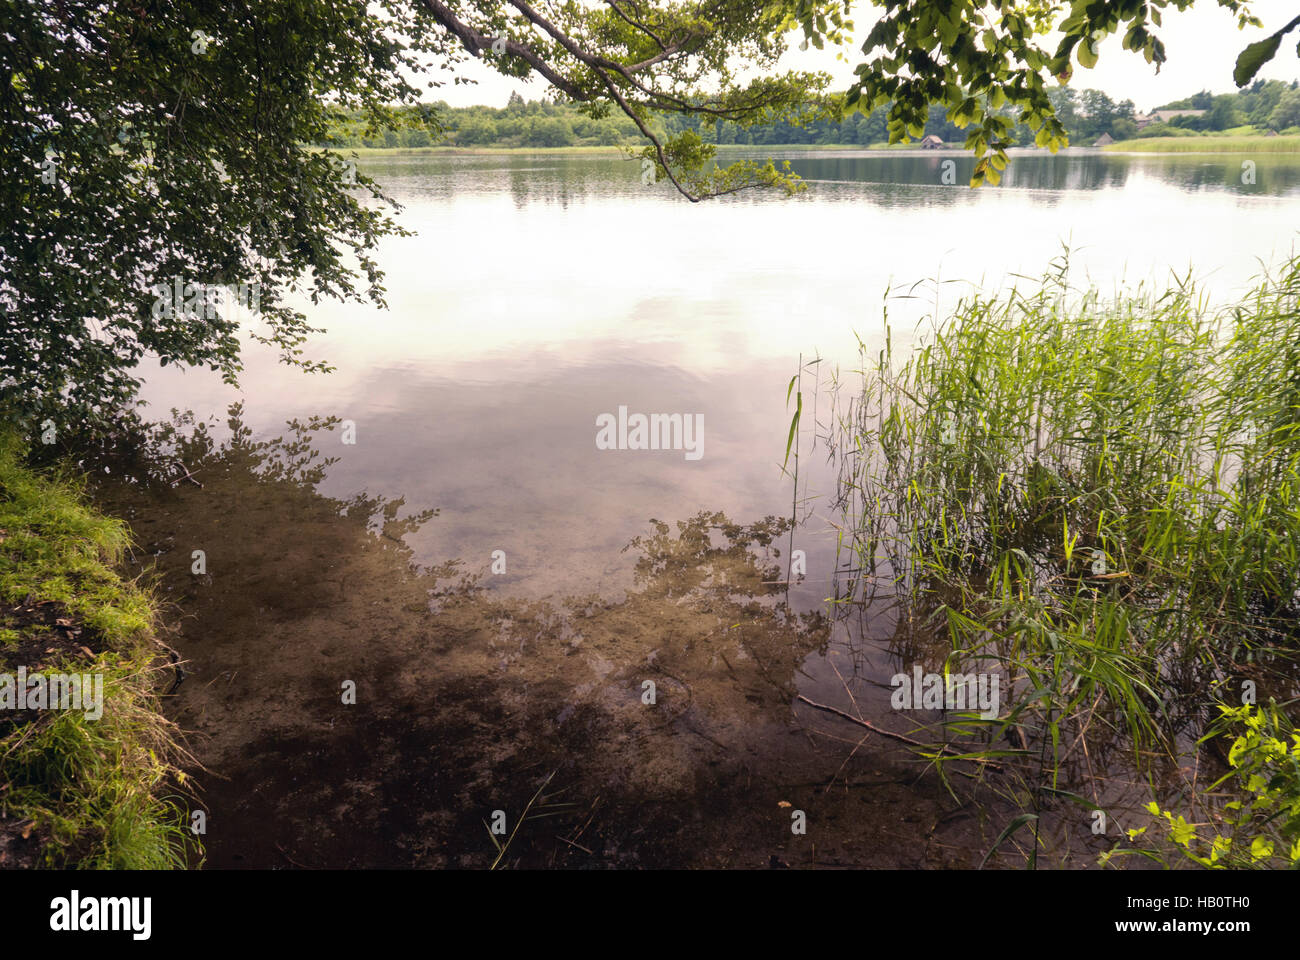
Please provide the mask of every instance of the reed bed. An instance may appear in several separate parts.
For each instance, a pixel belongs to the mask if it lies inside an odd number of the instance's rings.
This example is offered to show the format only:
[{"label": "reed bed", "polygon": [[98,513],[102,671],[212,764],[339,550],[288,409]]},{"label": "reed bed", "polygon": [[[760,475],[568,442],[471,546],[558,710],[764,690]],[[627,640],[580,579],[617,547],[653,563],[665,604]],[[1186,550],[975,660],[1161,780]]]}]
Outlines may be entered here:
[{"label": "reed bed", "polygon": [[1200,153],[1300,153],[1300,135],[1287,134],[1275,136],[1260,135],[1157,137],[1121,141],[1102,148],[1109,152]]},{"label": "reed bed", "polygon": [[998,717],[949,716],[945,732],[967,743],[969,755],[1025,764],[1034,819],[1043,791],[1064,794],[1084,783],[1099,800],[1104,769],[1120,753],[1131,770],[1176,765],[1231,707],[1272,701],[1286,717],[1296,696],[1295,660],[1300,632],[1300,258],[1291,259],[1234,305],[1214,309],[1190,280],[1176,280],[1168,290],[1110,297],[1069,288],[1067,254],[1056,260],[1040,283],[992,296],[970,295],[922,334],[905,357],[896,356],[890,332],[884,349],[862,367],[860,388],[836,411],[829,438],[840,466],[839,504],[855,577],[843,602],[861,604],[887,583],[913,620],[938,639],[943,670],[996,669],[1006,690]]}]

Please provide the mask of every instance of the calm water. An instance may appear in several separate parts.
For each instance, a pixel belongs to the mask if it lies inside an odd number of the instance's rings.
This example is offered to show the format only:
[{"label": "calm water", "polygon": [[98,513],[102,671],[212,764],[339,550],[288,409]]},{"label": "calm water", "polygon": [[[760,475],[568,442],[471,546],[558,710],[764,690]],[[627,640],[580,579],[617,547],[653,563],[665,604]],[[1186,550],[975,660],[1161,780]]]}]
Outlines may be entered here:
[{"label": "calm water", "polygon": [[[292,416],[333,415],[357,423],[357,445],[339,448],[323,492],[404,495],[409,509],[441,508],[440,522],[411,543],[425,563],[457,557],[487,565],[494,549],[507,551],[507,573],[496,585],[537,596],[624,587],[629,563],[618,552],[650,517],[674,519],[708,508],[743,518],[788,513],[791,490],[779,471],[788,421],[784,389],[802,357],[852,369],[858,335],[870,346],[881,340],[885,291],[896,341],[975,284],[990,289],[1040,274],[1068,243],[1076,279],[1109,287],[1163,281],[1192,265],[1211,291],[1227,295],[1291,248],[1300,219],[1300,164],[1261,163],[1255,187],[1231,185],[1241,161],[1198,157],[1021,157],[1013,163],[1001,190],[943,186],[940,157],[836,153],[792,155],[794,167],[813,187],[797,199],[745,196],[692,206],[666,188],[641,186],[638,165],[621,159],[535,156],[437,158],[406,156],[371,161],[367,167],[405,207],[400,220],[419,235],[386,243],[379,258],[387,273],[389,310],[339,305],[303,306],[313,324],[327,329],[308,352],[339,367],[332,376],[299,376],[254,346],[239,393],[198,372],[154,372],[143,395],[159,410],[187,406],[203,417],[242,397],[252,429],[273,432]],[[622,405],[630,411],[704,414],[704,456],[688,462],[680,452],[597,452],[594,418]]]},{"label": "calm water", "polygon": [[[815,613],[833,590],[835,557],[830,468],[814,446],[812,423],[824,408],[812,381],[856,366],[858,338],[877,349],[887,307],[897,349],[922,318],[944,311],[975,284],[988,291],[1041,275],[1067,243],[1076,283],[1135,287],[1194,269],[1214,297],[1230,296],[1291,248],[1300,219],[1300,164],[1260,156],[1253,184],[1241,184],[1241,157],[1018,156],[999,189],[944,185],[944,161],[955,160],[958,185],[970,168],[959,154],[790,153],[811,190],[793,199],[745,194],[692,206],[665,187],[642,186],[638,163],[610,157],[402,155],[365,162],[403,208],[400,221],[418,234],[382,246],[390,309],[305,305],[311,323],[328,329],[307,351],[338,366],[332,376],[302,376],[254,346],[238,391],[201,372],[152,371],[143,395],[157,413],[181,407],[206,420],[241,400],[244,423],[258,439],[284,434],[286,420],[331,416],[356,423],[356,444],[343,445],[339,430],[317,434],[311,444],[333,463],[291,496],[222,486],[215,459],[203,491],[182,486],[166,503],[126,505],[194,620],[184,630],[203,691],[181,696],[183,720],[213,736],[204,763],[233,776],[236,786],[211,788],[252,837],[276,810],[250,801],[287,755],[324,758],[293,773],[294,783],[369,754],[362,734],[344,750],[323,713],[310,722],[240,705],[296,682],[337,684],[311,672],[358,644],[375,651],[367,669],[457,691],[476,710],[503,693],[472,685],[498,658],[526,690],[551,692],[497,726],[516,731],[448,764],[488,763],[497,772],[428,802],[442,814],[408,823],[365,850],[298,837],[293,861],[317,865],[478,862],[428,839],[460,816],[472,831],[490,779],[527,800],[537,772],[506,762],[540,716],[563,734],[610,677],[637,684],[637,665],[677,663],[660,685],[691,694],[654,756],[678,750],[684,727],[721,749],[716,757],[678,755],[674,766],[625,787],[626,805],[668,782],[738,798],[754,795],[753,778],[786,765],[794,691],[848,710],[850,690],[864,716],[889,725],[888,692],[878,686],[899,668],[884,644],[897,628],[887,612],[782,638],[773,621],[760,628],[779,655],[742,642],[734,654],[689,659],[696,639],[744,621],[746,603],[708,591],[731,577],[738,594],[767,595],[763,570],[726,566],[716,530],[690,549],[696,577],[665,577],[684,545],[633,540],[714,511],[741,525],[791,515],[792,487],[781,470],[789,419],[785,388],[802,361],[822,360],[806,377],[796,548],[808,553],[808,579],[788,597],[794,612]],[[600,633],[608,646],[522,667],[513,654],[456,666],[457,685],[448,682],[447,647],[411,639],[426,626],[370,619],[367,609],[418,607],[388,573],[339,556],[362,546],[321,525],[364,494],[368,505],[401,500],[368,516],[371,529],[431,509],[437,517],[387,538],[424,575],[457,561],[459,574],[478,574],[479,620],[432,626],[480,637],[492,649],[525,621],[530,644]],[[683,451],[597,450],[596,419],[623,406],[631,413],[703,414],[703,457],[688,460]],[[598,721],[568,749],[608,754],[608,764],[573,774],[577,784],[607,783],[651,733],[633,730],[611,745]],[[623,833],[609,820],[601,848],[669,860],[688,847],[709,863],[747,862],[698,853],[698,840]],[[254,843],[212,837],[214,863],[275,863],[283,838]],[[813,715],[828,766],[807,771],[812,782],[833,774],[859,737]],[[206,593],[187,585],[189,546],[224,539],[225,551]],[[278,678],[258,657],[333,632],[329,641],[299,652],[307,665]],[[409,804],[422,788],[382,768],[363,775]],[[317,618],[315,589],[334,581],[347,609]],[[600,627],[579,624],[573,597],[605,605]],[[874,840],[904,851],[886,864],[927,863],[906,839]],[[389,744],[395,763],[424,746],[410,730]],[[757,707],[747,668],[783,691]],[[746,751],[756,759],[712,780],[699,774]],[[709,597],[701,621],[677,620],[688,596]],[[736,835],[729,848],[767,857],[753,837]],[[893,798],[944,815],[938,789],[930,799]],[[446,716],[437,715],[423,736],[446,742]],[[330,812],[372,802],[329,794]],[[869,837],[846,841],[842,863],[869,863],[851,849]],[[769,775],[770,800],[795,791]],[[781,569],[788,544],[782,535],[769,559]],[[494,550],[505,552],[505,574],[490,572]],[[605,698],[600,709],[615,717],[627,705]],[[952,847],[979,848],[979,830]]]}]

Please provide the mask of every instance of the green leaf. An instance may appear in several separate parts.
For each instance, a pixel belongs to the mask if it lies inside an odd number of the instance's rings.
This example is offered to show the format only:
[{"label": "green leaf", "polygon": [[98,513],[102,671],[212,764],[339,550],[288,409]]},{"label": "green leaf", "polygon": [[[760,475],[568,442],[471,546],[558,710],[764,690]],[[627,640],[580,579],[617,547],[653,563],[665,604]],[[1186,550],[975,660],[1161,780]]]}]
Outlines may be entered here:
[{"label": "green leaf", "polygon": [[1275,56],[1279,47],[1281,39],[1281,32],[1264,40],[1251,44],[1240,53],[1233,72],[1233,79],[1238,87],[1242,87],[1249,83],[1261,67]]},{"label": "green leaf", "polygon": [[1024,813],[1013,819],[999,835],[990,849],[985,854],[978,869],[982,869],[1003,842],[1022,826],[1038,819],[1038,814]]},{"label": "green leaf", "polygon": [[785,460],[783,463],[783,469],[788,463],[791,452],[792,446],[795,440],[802,410],[802,395],[801,390],[796,396],[797,407],[791,423],[787,444]]},{"label": "green leaf", "polygon": [[1170,827],[1171,837],[1173,841],[1181,846],[1186,847],[1196,836],[1194,827],[1190,824],[1180,815],[1175,819],[1170,818]]},{"label": "green leaf", "polygon": [[1251,844],[1251,857],[1255,860],[1265,859],[1272,856],[1274,851],[1274,845],[1271,840],[1261,837],[1256,837]]}]

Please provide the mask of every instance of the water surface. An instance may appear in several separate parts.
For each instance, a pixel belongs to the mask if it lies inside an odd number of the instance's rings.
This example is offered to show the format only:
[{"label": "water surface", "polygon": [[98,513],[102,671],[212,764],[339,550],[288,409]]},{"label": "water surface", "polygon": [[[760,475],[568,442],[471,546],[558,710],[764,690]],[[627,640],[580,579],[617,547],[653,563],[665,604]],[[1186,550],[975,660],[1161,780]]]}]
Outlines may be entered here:
[{"label": "water surface", "polygon": [[[966,189],[969,161],[960,154],[826,151],[788,155],[811,189],[792,199],[744,194],[696,205],[640,180],[638,162],[603,156],[406,154],[365,160],[417,235],[382,245],[389,308],[305,304],[311,323],[326,328],[307,352],[338,367],[330,376],[304,376],[253,346],[237,391],[200,371],[151,370],[144,395],[157,416],[174,407],[214,421],[213,440],[185,454],[203,485],[105,494],[133,523],[182,613],[176,646],[193,664],[174,706],[209,772],[210,859],[221,866],[486,865],[496,856],[482,821],[498,808],[516,817],[548,773],[567,791],[559,829],[521,838],[517,856],[530,865],[974,865],[1010,811],[995,788],[958,803],[897,744],[806,706],[798,694],[903,734],[923,720],[890,712],[888,677],[927,656],[886,605],[840,617],[824,603],[837,582],[833,470],[815,439],[827,402],[817,387],[881,347],[887,315],[896,351],[920,324],[970,292],[1032,282],[1068,245],[1074,282],[1115,289],[1165,283],[1193,267],[1212,298],[1230,297],[1291,248],[1300,212],[1300,163],[1261,155],[1253,183],[1241,183],[1242,157],[1017,155],[1001,188]],[[703,457],[689,460],[681,450],[597,450],[596,417],[624,406],[629,412],[704,415]],[[784,471],[788,380],[804,367],[798,495]],[[322,469],[270,472],[283,447],[258,447],[316,416],[327,425],[295,434]],[[1061,855],[1099,850],[1082,824],[1061,827]],[[808,576],[786,589],[790,548],[806,552]],[[349,679],[364,693],[355,706],[340,706],[337,690]],[[790,808],[809,811],[809,834],[790,834]],[[191,550],[207,550],[208,575],[190,573]],[[657,703],[642,702],[645,680],[657,683]],[[343,443],[342,420],[355,425],[355,444]],[[232,433],[225,411],[241,403]]]}]

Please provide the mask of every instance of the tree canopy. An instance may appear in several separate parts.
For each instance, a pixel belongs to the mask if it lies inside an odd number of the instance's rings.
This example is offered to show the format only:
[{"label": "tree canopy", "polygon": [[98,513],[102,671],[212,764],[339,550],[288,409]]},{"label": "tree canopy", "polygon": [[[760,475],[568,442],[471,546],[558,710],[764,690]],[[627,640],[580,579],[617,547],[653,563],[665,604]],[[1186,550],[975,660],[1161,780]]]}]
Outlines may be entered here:
[{"label": "tree canopy", "polygon": [[[5,146],[0,162],[0,300],[6,313],[0,344],[0,390],[12,407],[45,413],[71,407],[81,419],[107,415],[134,396],[138,383],[132,372],[145,354],[176,363],[211,366],[233,380],[239,368],[238,324],[229,311],[201,302],[208,291],[243,283],[265,324],[253,336],[278,347],[287,362],[301,362],[301,344],[311,331],[304,316],[283,304],[287,290],[352,299],[380,298],[379,271],[370,253],[379,237],[400,229],[382,210],[363,204],[334,157],[303,145],[325,131],[332,103],[354,107],[382,125],[396,103],[417,101],[421,91],[402,78],[421,72],[420,41],[400,37],[404,7],[392,4],[386,17],[348,0],[279,0],[267,4],[64,2],[7,1],[0,5],[6,42],[0,45],[0,115]],[[355,184],[378,198],[378,186],[358,173]],[[163,289],[177,292],[158,309]]]}]

